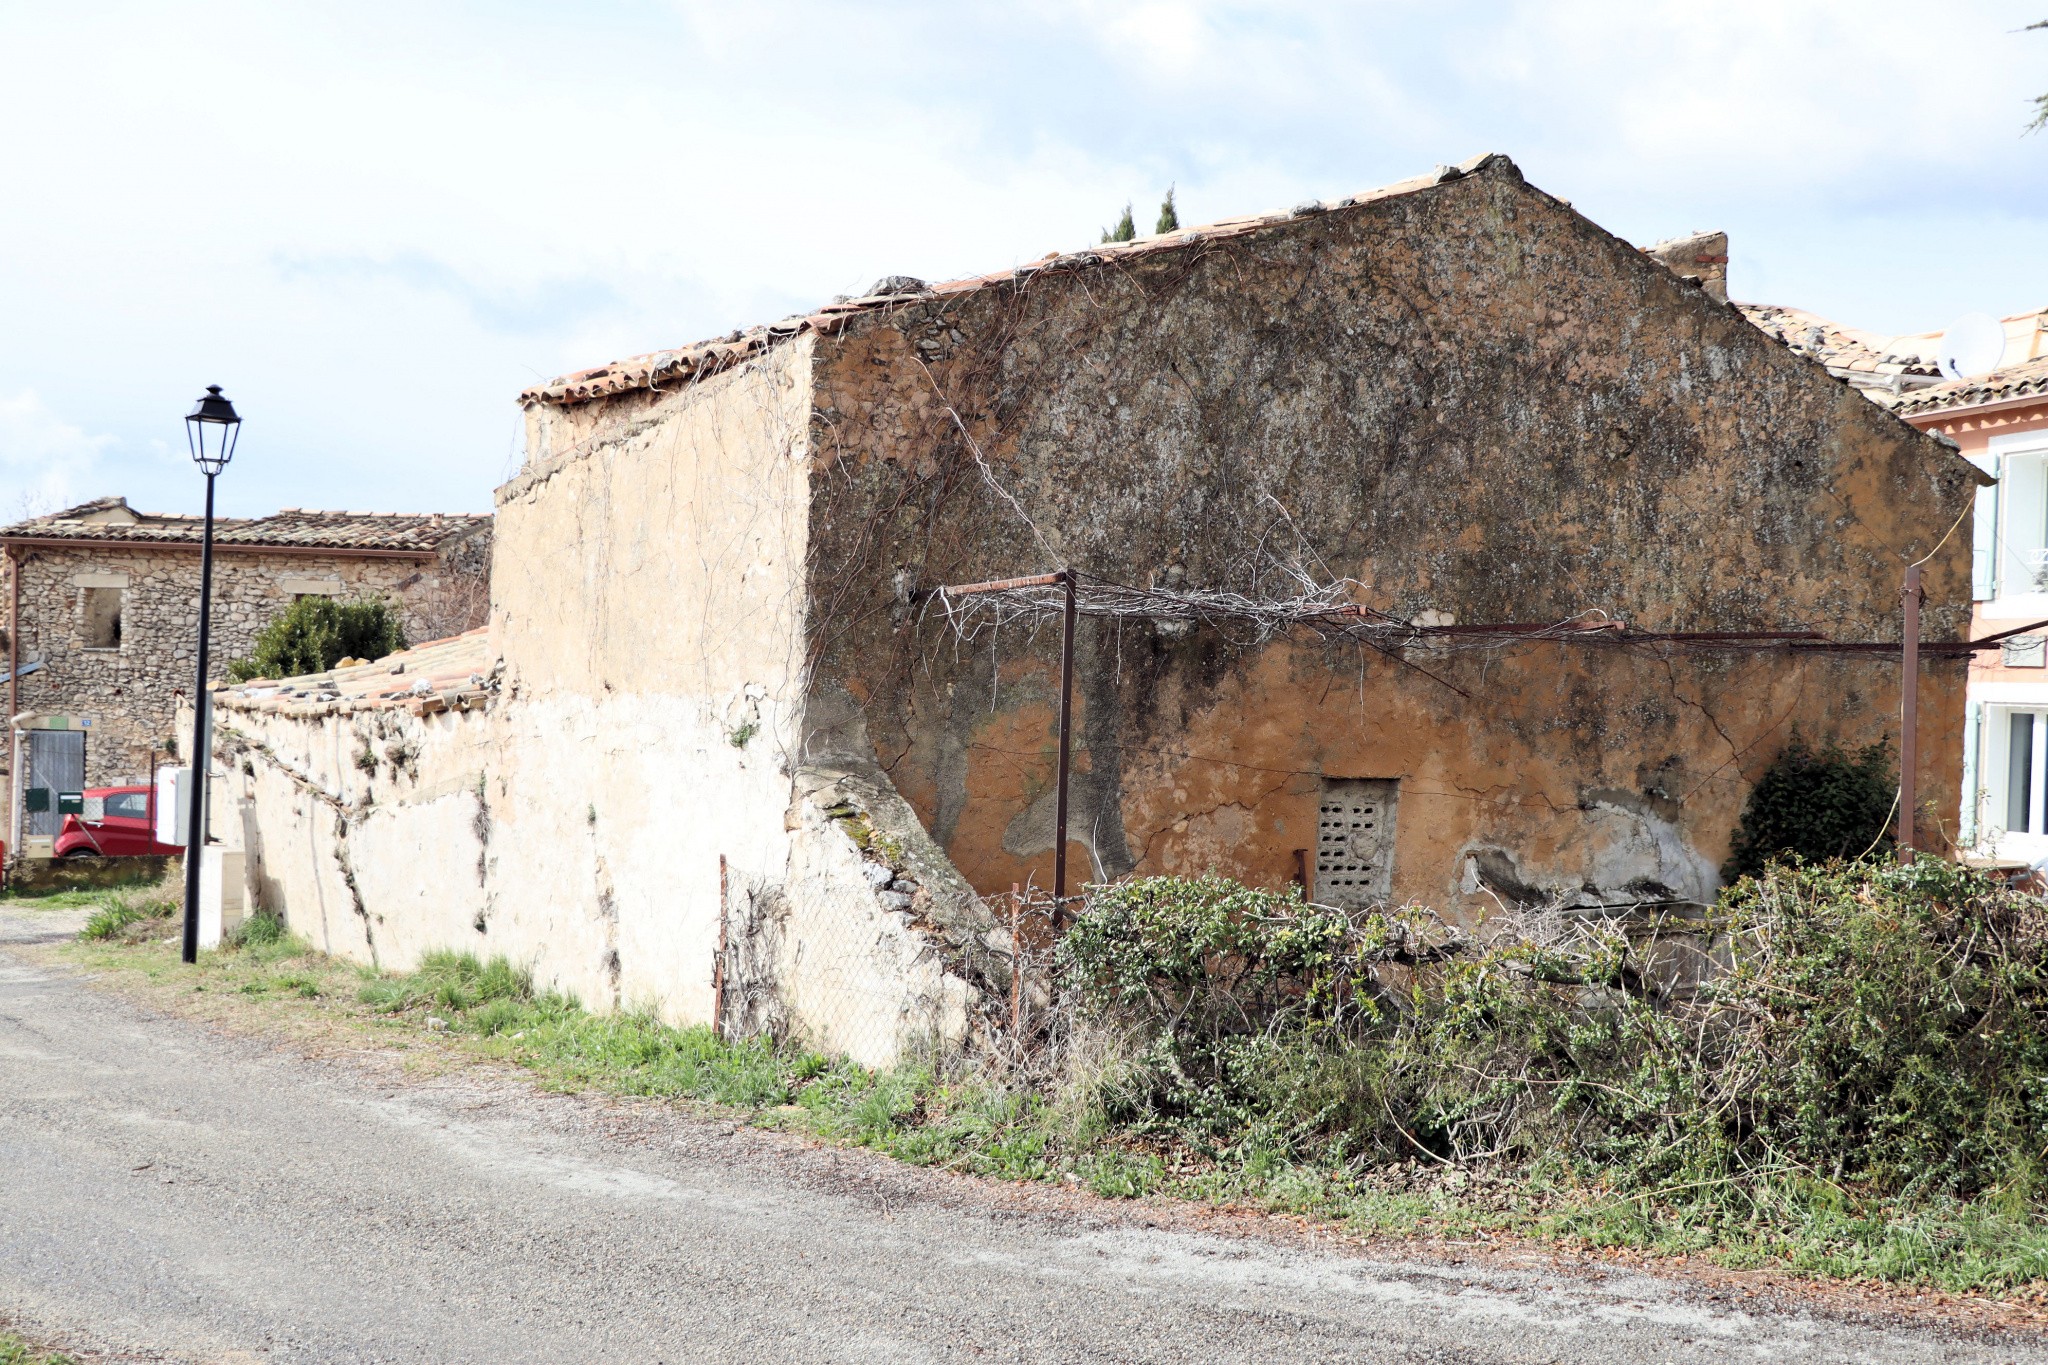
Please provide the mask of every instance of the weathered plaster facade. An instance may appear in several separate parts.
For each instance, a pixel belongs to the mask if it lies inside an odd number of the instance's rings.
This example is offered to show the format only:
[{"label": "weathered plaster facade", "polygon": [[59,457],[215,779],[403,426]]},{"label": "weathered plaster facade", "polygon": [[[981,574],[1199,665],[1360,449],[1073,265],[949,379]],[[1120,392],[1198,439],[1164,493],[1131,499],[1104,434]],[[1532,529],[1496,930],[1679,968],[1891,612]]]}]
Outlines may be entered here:
[{"label": "weathered plaster facade", "polygon": [[[527,469],[500,492],[489,697],[481,712],[419,733],[421,811],[386,848],[425,884],[470,878],[445,904],[354,879],[355,913],[387,942],[507,951],[595,1005],[648,1004],[676,1021],[711,1019],[722,940],[728,1025],[783,1025],[870,1061],[973,1032],[1000,977],[1002,936],[971,896],[1050,880],[1057,627],[962,642],[932,603],[937,586],[1070,567],[1101,581],[1269,592],[1281,567],[1357,584],[1361,604],[1434,624],[1548,623],[1599,612],[1628,626],[1593,643],[1490,641],[1485,649],[1401,648],[1396,657],[1289,635],[1252,647],[1218,630],[1085,618],[1080,632],[1072,854],[1094,876],[1215,870],[1273,886],[1313,864],[1324,803],[1366,790],[1393,805],[1389,893],[1474,917],[1507,900],[1622,904],[1708,900],[1749,785],[1795,728],[1856,744],[1897,732],[1896,655],[1659,639],[1670,632],[1819,632],[1837,642],[1896,641],[1900,566],[1927,559],[1927,636],[1960,639],[1969,617],[1969,543],[1950,536],[1980,480],[1969,465],[1749,324],[1740,313],[1526,183],[1503,157],[1365,196],[1087,252],[930,290],[901,279],[806,318],[581,373],[529,392]],[[349,700],[355,681],[309,679],[280,696],[232,698],[271,752],[346,788],[349,735],[386,701]],[[335,859],[318,809],[252,779],[263,872],[295,927],[336,899],[278,861]],[[1963,664],[1930,660],[1922,677],[1922,791],[1954,793]],[[381,815],[340,827],[354,850]]]},{"label": "weathered plaster facade", "polygon": [[1997,863],[2048,869],[2048,626],[2048,501],[2048,308],[2004,318],[2005,343],[1998,369],[1982,374],[1906,391],[1891,404],[1906,421],[1955,441],[1960,455],[1998,482],[1979,490],[1973,518],[1973,638],[2010,637],[2000,647],[1977,652],[1971,660],[1968,704],[1960,747],[1963,758],[1960,840]]},{"label": "weathered plaster facade", "polygon": [[[1054,640],[1012,633],[994,649],[958,650],[899,591],[1074,565],[1099,579],[1240,587],[1259,543],[1365,585],[1365,602],[1405,619],[1541,623],[1598,611],[1648,633],[1818,630],[1837,640],[1897,640],[1900,566],[1933,550],[1977,487],[1971,468],[1520,177],[1498,159],[1431,189],[1299,217],[1222,246],[1196,240],[1107,265],[932,297],[849,322],[819,355],[812,522],[814,684],[859,697],[881,762],[976,886],[1049,879]],[[1708,900],[1749,784],[1794,728],[1855,743],[1897,733],[1898,664],[1885,655],[1546,644],[1412,656],[1466,695],[1388,657],[1296,641],[1240,652],[1213,635],[1082,623],[1075,852],[1104,874],[1215,869],[1268,885],[1285,882],[1312,849],[1325,779],[1393,778],[1400,792],[1392,894],[1480,913],[1500,896]],[[1925,663],[1921,791],[1954,790],[1963,664]],[[1928,638],[1961,638],[1968,616],[1968,544],[1951,537],[1928,564]],[[1952,802],[1931,813],[1953,831]]]}]

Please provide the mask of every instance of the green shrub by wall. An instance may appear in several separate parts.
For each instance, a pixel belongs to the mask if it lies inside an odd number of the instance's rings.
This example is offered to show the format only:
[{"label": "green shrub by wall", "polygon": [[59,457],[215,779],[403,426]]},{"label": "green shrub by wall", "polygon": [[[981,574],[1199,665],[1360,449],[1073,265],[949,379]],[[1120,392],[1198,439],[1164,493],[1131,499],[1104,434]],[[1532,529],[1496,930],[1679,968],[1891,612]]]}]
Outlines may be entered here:
[{"label": "green shrub by wall", "polygon": [[1733,839],[1724,877],[1729,881],[1761,872],[1771,859],[1791,854],[1813,863],[1888,853],[1895,843],[1889,829],[1897,792],[1897,776],[1888,742],[1881,741],[1849,754],[1831,739],[1818,751],[1796,733],[1753,789]]}]

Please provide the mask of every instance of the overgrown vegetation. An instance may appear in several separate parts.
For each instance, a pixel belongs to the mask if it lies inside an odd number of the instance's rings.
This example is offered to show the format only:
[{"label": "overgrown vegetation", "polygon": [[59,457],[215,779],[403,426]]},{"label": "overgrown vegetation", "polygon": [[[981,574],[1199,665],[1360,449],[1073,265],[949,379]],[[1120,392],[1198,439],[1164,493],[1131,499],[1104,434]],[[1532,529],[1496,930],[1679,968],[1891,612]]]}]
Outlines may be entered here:
[{"label": "overgrown vegetation", "polygon": [[240,998],[319,1002],[364,1027],[424,1029],[458,1047],[527,1066],[549,1084],[712,1102],[913,1161],[1010,1179],[1078,1181],[1110,1197],[1165,1193],[1259,1203],[1379,1230],[1517,1234],[1709,1254],[1732,1263],[2003,1290],[2048,1281],[2048,1184],[2040,1168],[2048,1115],[2048,907],[1949,864],[1780,864],[1733,887],[1707,919],[1651,921],[1535,913],[1497,921],[1476,941],[1421,910],[1349,913],[1219,879],[1142,879],[1096,889],[1058,951],[1059,997],[1029,1062],[909,1064],[880,1075],[789,1042],[727,1041],[638,1012],[595,1016],[510,962],[436,953],[408,974],[362,973],[311,953],[269,918],[250,919],[226,949],[188,970],[155,947],[145,969]]},{"label": "overgrown vegetation", "polygon": [[1801,1269],[2012,1285],[2048,1277],[2042,1142],[2048,1122],[2048,908],[1946,862],[1779,865],[1731,889],[1709,923],[1651,925],[1536,915],[1486,944],[1463,944],[1424,915],[1344,914],[1215,881],[1138,880],[1100,893],[1062,947],[1088,1007],[1129,1030],[1128,1062],[1098,1087],[1106,1118],[1122,1128],[1232,1168],[1311,1167],[1346,1185],[1407,1162],[1513,1178],[1519,1190],[1578,1192],[1541,1201],[1538,1223],[1589,1237],[1775,1258]]},{"label": "overgrown vegetation", "polygon": [[1890,829],[1899,782],[1888,741],[1880,741],[1851,754],[1832,738],[1817,750],[1797,732],[1753,788],[1731,846],[1731,855],[1722,873],[1729,882],[1761,873],[1771,860],[1791,855],[1809,863],[1889,854],[1895,843]]},{"label": "overgrown vegetation", "polygon": [[322,595],[303,596],[261,631],[249,656],[229,663],[229,677],[237,682],[258,678],[284,678],[329,671],[346,658],[374,660],[407,648],[405,637],[394,608],[380,598],[342,602]]}]

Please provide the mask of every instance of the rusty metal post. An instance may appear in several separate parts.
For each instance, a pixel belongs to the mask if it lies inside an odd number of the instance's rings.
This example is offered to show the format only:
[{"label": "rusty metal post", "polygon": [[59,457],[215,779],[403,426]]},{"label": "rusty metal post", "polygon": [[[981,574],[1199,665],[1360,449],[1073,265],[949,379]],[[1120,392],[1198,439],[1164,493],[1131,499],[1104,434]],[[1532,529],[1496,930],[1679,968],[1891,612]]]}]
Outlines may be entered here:
[{"label": "rusty metal post", "polygon": [[720,879],[719,894],[719,924],[718,945],[714,961],[713,984],[714,997],[712,1027],[715,1036],[722,1041],[725,1037],[723,1013],[728,939],[728,873],[726,856],[721,854],[719,860]]},{"label": "rusty metal post", "polygon": [[1075,575],[1069,567],[1058,574],[1065,593],[1062,651],[1056,798],[1054,892],[1054,924],[1056,928],[1064,912],[1067,890],[1067,841],[1068,837],[1070,752],[1075,630],[1077,612]]},{"label": "rusty metal post", "polygon": [[1914,859],[1917,749],[1917,705],[1920,632],[1920,608],[1923,596],[1920,565],[1907,566],[1902,592],[1904,619],[1903,625],[1901,727],[1898,852],[1901,863],[1911,863]]}]

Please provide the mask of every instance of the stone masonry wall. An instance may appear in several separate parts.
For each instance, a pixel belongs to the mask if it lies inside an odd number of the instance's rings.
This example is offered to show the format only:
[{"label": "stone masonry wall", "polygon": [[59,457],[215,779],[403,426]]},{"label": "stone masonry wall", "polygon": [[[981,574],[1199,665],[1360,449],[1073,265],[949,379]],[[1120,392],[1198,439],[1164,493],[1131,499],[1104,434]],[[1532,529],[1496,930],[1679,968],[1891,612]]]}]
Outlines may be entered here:
[{"label": "stone masonry wall", "polygon": [[[18,711],[86,715],[94,721],[87,745],[87,783],[96,787],[146,779],[152,751],[172,735],[176,698],[191,689],[197,628],[200,556],[196,549],[83,544],[75,548],[20,548],[20,662],[43,659],[43,667],[19,680]],[[483,593],[470,580],[488,573],[488,533],[479,547],[464,540],[459,554],[433,559],[352,557],[217,550],[214,563],[211,674],[222,679],[230,661],[248,654],[261,630],[300,595],[321,591],[344,599],[374,594],[397,600],[409,642],[454,632],[480,622]],[[94,588],[120,592],[119,645],[99,648],[92,643],[90,614]],[[458,621],[463,601],[473,598],[468,621]],[[0,771],[9,757],[0,744]]]},{"label": "stone masonry wall", "polygon": [[[1817,631],[1837,640],[1897,641],[1901,566],[1926,556],[1926,636],[1958,639],[1969,621],[1969,541],[1952,529],[1977,488],[1968,465],[1495,160],[1426,190],[1276,221],[1261,235],[1073,266],[852,316],[818,348],[810,554],[814,695],[855,701],[879,762],[968,881],[985,893],[1051,878],[1059,661],[1057,620],[954,639],[930,589],[1070,566],[1101,581],[1285,594],[1294,574],[1354,580],[1361,603],[1419,624],[1542,623],[1595,612],[1644,632]],[[1077,631],[1070,861],[1081,879],[1212,869],[1265,885],[1284,885],[1317,859],[1325,806],[1367,782],[1387,789],[1388,894],[1480,916],[1499,903],[1708,901],[1751,784],[1794,732],[1856,744],[1897,735],[1898,656],[1532,645],[1380,654],[1236,629],[1083,617]],[[1954,827],[1963,696],[1959,662],[1923,661],[1918,823],[1924,840]]]}]

